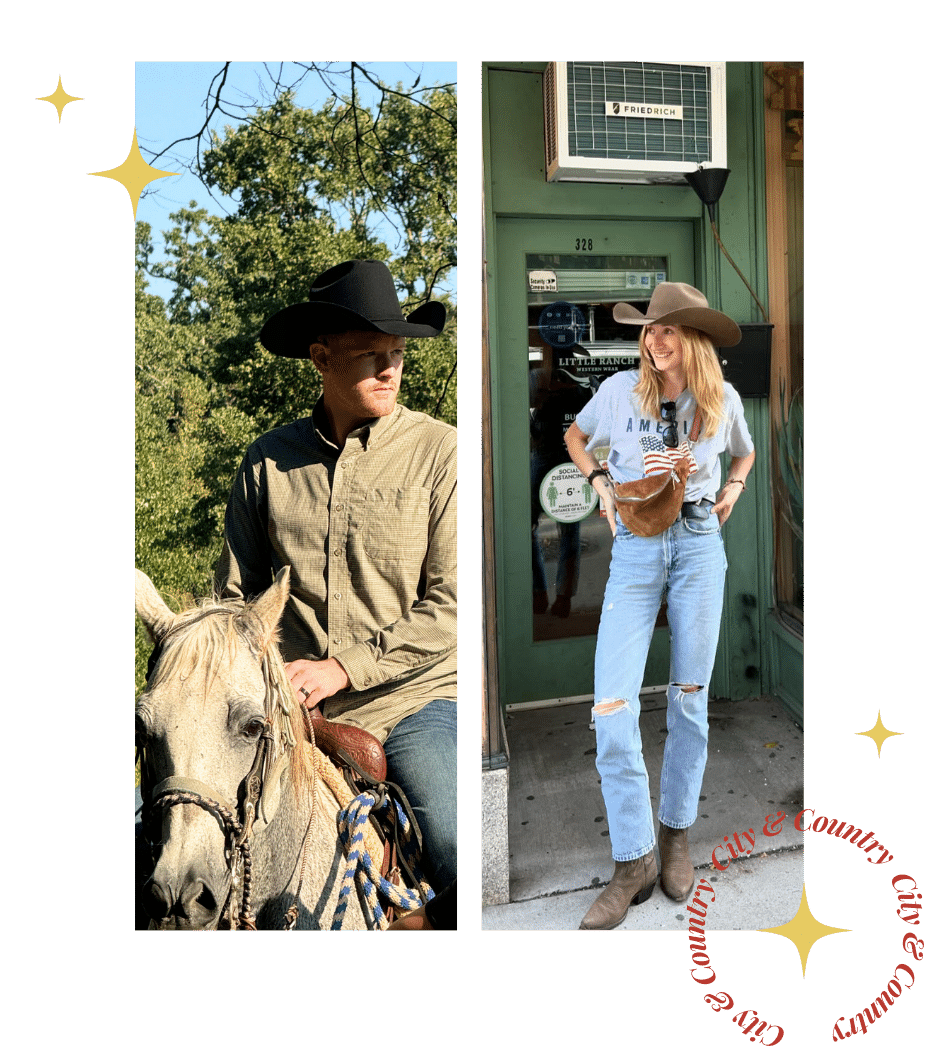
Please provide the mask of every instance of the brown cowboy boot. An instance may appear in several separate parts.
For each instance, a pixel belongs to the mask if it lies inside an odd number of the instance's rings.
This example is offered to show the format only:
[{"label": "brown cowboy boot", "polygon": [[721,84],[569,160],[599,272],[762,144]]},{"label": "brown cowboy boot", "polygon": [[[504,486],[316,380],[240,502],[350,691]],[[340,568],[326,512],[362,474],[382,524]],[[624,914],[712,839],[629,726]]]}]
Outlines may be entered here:
[{"label": "brown cowboy boot", "polygon": [[687,838],[687,829],[677,829],[666,826],[660,822],[658,845],[661,870],[661,887],[664,893],[675,902],[684,902],[689,896],[694,886],[694,869],[689,856]]},{"label": "brown cowboy boot", "polygon": [[625,918],[631,905],[643,904],[651,895],[657,878],[657,871],[654,853],[651,851],[642,857],[629,862],[616,862],[613,876],[581,922],[580,929],[612,929],[619,925]]}]

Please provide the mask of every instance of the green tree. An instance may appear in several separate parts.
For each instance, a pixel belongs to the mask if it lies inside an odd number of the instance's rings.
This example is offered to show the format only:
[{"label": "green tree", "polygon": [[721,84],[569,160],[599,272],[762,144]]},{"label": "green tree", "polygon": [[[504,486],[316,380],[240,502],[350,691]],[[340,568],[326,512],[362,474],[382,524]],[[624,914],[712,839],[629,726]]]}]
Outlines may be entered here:
[{"label": "green tree", "polygon": [[[306,365],[272,357],[256,343],[263,322],[282,306],[306,299],[312,278],[338,261],[358,257],[387,261],[408,308],[430,298],[456,264],[455,215],[455,95],[450,89],[429,92],[423,108],[396,95],[379,115],[347,102],[312,111],[296,107],[289,92],[238,128],[228,127],[203,156],[203,175],[210,186],[239,201],[234,215],[213,218],[205,210],[185,209],[172,216],[176,226],[164,235],[171,259],[153,267],[154,273],[176,284],[170,304],[174,319],[205,323],[210,330],[207,369],[229,398],[266,429],[304,412],[312,404],[311,375]],[[420,365],[414,390],[407,391],[416,408],[433,413],[455,365],[439,347],[428,352],[417,343],[410,363]],[[376,237],[382,217],[396,222],[400,243],[392,250]],[[437,414],[446,417],[455,406],[454,381]],[[446,339],[454,344],[455,328],[449,327]],[[432,121],[434,112],[447,115]]]},{"label": "green tree", "polygon": [[[231,404],[212,402],[213,387],[199,369],[206,357],[207,340],[198,324],[178,325],[168,318],[163,300],[148,293],[141,271],[136,275],[136,357],[135,402],[136,437],[135,482],[136,526],[135,563],[162,589],[171,607],[182,610],[192,598],[208,595],[212,587],[212,572],[220,551],[226,496],[240,457],[259,430],[253,419]],[[151,646],[140,622],[136,624],[136,690],[142,690]]]}]

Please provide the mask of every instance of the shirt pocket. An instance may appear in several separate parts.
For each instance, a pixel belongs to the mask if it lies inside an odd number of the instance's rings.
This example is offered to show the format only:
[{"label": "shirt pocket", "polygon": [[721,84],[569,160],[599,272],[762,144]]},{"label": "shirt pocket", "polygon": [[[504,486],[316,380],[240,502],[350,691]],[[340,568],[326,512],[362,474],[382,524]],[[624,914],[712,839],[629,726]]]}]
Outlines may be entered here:
[{"label": "shirt pocket", "polygon": [[399,565],[405,572],[418,573],[427,553],[430,497],[430,490],[425,487],[376,487],[369,489],[355,516],[358,525],[353,529],[360,540],[369,561],[382,568]]}]

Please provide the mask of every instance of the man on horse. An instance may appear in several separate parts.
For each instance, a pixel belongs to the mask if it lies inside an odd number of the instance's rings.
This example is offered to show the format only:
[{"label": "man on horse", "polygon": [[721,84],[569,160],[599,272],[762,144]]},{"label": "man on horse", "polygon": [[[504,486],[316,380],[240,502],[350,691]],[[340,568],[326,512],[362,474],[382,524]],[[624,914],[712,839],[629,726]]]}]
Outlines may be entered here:
[{"label": "man on horse", "polygon": [[216,590],[225,597],[251,598],[266,589],[282,566],[291,566],[291,593],[282,619],[281,646],[287,673],[300,703],[311,709],[319,706],[325,718],[364,728],[384,744],[388,778],[401,786],[412,806],[424,837],[424,874],[437,892],[456,878],[456,429],[397,403],[407,337],[436,337],[447,317],[443,304],[429,301],[404,318],[390,272],[382,262],[350,260],[315,278],[307,301],[283,308],[265,323],[259,340],[274,355],[309,359],[321,375],[323,391],[310,415],[265,434],[251,445],[235,477],[225,516],[225,545],[216,570]]}]

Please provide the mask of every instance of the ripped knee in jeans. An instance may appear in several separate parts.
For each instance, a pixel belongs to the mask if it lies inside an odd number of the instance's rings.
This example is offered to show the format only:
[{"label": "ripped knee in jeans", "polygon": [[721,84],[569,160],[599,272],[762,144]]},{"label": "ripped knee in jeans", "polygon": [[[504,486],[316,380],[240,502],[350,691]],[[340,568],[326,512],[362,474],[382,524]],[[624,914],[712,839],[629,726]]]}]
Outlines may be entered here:
[{"label": "ripped knee in jeans", "polygon": [[622,699],[611,699],[609,700],[604,700],[594,704],[592,709],[592,713],[597,716],[603,716],[612,714],[626,707],[626,701]]},{"label": "ripped knee in jeans", "polygon": [[697,692],[701,690],[703,686],[695,684],[683,684],[679,682],[674,682],[673,687],[679,688],[683,694],[689,694]]}]

